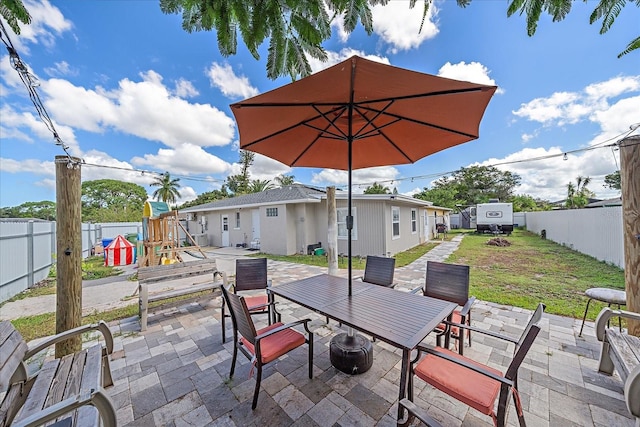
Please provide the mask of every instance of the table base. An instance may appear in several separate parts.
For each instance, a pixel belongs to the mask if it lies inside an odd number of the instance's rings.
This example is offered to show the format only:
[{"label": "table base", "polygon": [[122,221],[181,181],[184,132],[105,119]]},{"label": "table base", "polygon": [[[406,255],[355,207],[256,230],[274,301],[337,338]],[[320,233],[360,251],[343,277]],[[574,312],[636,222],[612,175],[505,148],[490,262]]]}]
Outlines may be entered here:
[{"label": "table base", "polygon": [[371,368],[373,361],[373,347],[371,341],[363,336],[358,334],[350,335],[347,333],[340,333],[332,338],[330,342],[330,360],[332,365],[337,369],[345,373],[352,375],[360,374],[366,372]]}]

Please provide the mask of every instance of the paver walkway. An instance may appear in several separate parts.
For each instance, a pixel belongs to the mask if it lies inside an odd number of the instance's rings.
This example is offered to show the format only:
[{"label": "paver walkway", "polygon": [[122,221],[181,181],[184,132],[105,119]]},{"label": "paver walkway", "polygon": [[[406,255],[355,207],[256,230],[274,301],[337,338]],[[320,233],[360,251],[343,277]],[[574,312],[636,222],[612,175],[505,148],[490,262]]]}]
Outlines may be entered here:
[{"label": "paver walkway", "polygon": [[[314,353],[314,379],[307,378],[306,351],[305,346],[266,366],[257,410],[251,411],[251,399],[255,382],[249,375],[251,364],[240,354],[238,360],[240,364],[233,379],[228,379],[232,342],[221,343],[219,297],[157,312],[149,318],[149,330],[141,334],[137,317],[114,323],[112,328],[117,338],[112,363],[115,385],[108,390],[118,410],[119,425],[150,426],[395,426],[397,387],[400,371],[399,351],[384,343],[374,342],[374,365],[367,373],[349,376],[333,368],[328,360],[329,340],[339,328],[335,322],[325,325],[323,317],[280,298],[278,305],[284,322],[305,317],[312,318],[316,335]],[[520,370],[520,390],[527,423],[532,426],[633,426],[622,400],[622,384],[618,376],[608,377],[597,373],[597,360],[600,347],[593,334],[593,322],[587,325],[582,337],[578,337],[580,320],[545,314],[541,333]],[[416,401],[446,426],[491,426],[491,419],[416,380]],[[530,314],[527,310],[478,301],[473,308],[473,325],[515,336],[519,335]],[[402,291],[422,285],[428,259],[443,260],[458,246],[460,236],[449,242],[445,242],[412,264],[398,269],[395,279]],[[472,347],[465,349],[465,355],[503,370],[508,365],[513,349],[493,339],[474,334]],[[326,272],[324,268],[269,261],[269,274],[275,286],[301,277]],[[512,407],[509,425],[516,425],[517,421]]]}]

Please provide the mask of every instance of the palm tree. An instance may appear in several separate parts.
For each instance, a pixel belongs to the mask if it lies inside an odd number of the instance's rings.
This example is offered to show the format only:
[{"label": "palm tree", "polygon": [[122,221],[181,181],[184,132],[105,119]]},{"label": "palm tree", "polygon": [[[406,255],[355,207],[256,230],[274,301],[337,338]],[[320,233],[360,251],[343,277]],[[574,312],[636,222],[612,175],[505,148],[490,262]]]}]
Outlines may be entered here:
[{"label": "palm tree", "polygon": [[286,175],[282,174],[284,175],[279,175],[274,178],[275,184],[281,187],[294,184],[294,178],[296,178],[292,175]]},{"label": "palm tree", "polygon": [[576,184],[570,181],[567,185],[567,196],[566,207],[570,209],[581,208],[589,203],[589,198],[593,197],[594,193],[586,187],[591,181],[590,177],[586,177],[578,176],[576,179]]},{"label": "palm tree", "polygon": [[166,203],[171,203],[175,204],[180,195],[178,188],[180,189],[179,178],[171,179],[169,172],[166,172],[160,176],[155,178],[155,181],[150,184],[152,186],[160,187],[152,193],[152,197],[157,200],[160,200]]},{"label": "palm tree", "polygon": [[389,194],[390,192],[389,188],[380,184],[374,181],[373,185],[372,185],[368,187],[364,190],[364,194]]},{"label": "palm tree", "polygon": [[[220,52],[224,56],[236,55],[238,40],[242,39],[254,58],[260,59],[259,49],[268,38],[267,76],[271,79],[289,75],[293,80],[311,74],[308,57],[327,62],[327,54],[323,46],[324,42],[331,38],[333,29],[331,25],[337,15],[343,17],[342,29],[349,34],[360,24],[369,35],[374,29],[371,6],[388,2],[368,0],[326,0],[322,2],[307,0],[300,0],[296,2],[251,0],[241,1],[219,0],[160,0],[160,10],[166,14],[182,14],[182,25],[184,30],[190,33],[196,31],[215,31]],[[562,21],[571,10],[574,0],[510,0],[507,7],[507,16],[517,14],[526,16],[528,35],[533,36],[543,13],[550,15],[554,22]],[[590,24],[602,20],[600,34],[607,32],[628,0],[599,0],[590,17]],[[640,48],[640,36],[631,41],[619,57]],[[426,20],[429,9],[435,0],[424,0],[422,10],[415,11],[422,14],[422,21]],[[460,7],[467,7],[472,0],[456,0]],[[640,0],[628,2],[640,7]],[[412,9],[417,2],[412,0],[408,5]]]},{"label": "palm tree", "polygon": [[275,188],[274,187],[270,180],[252,180],[250,183],[248,191],[250,193],[256,193],[264,191],[271,189]]}]

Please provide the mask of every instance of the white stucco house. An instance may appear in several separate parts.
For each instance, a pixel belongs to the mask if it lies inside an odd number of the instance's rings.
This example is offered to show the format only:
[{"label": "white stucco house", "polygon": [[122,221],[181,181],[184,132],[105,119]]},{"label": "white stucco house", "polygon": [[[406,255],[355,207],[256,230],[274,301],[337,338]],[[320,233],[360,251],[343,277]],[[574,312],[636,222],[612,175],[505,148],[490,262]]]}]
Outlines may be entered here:
[{"label": "white stucco house", "polygon": [[[180,210],[180,215],[186,222],[186,227],[200,245],[221,247],[242,246],[249,248],[259,242],[260,251],[271,254],[286,255],[306,253],[308,245],[323,242],[326,246],[328,223],[326,191],[298,184],[216,201]],[[391,256],[434,238],[436,234],[436,223],[445,223],[448,227],[451,209],[435,206],[429,202],[398,194],[353,194],[352,202],[354,221],[352,251],[354,256],[378,255]],[[338,223],[338,253],[347,253],[347,232],[345,220],[347,212],[347,192],[336,191],[336,199]]]}]

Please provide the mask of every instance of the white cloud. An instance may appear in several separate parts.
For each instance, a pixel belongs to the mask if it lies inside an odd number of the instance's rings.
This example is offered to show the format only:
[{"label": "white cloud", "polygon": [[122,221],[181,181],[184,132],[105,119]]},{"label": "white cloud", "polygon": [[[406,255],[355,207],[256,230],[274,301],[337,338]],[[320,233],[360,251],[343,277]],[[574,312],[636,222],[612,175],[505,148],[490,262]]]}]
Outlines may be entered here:
[{"label": "white cloud", "polygon": [[[477,62],[466,63],[463,61],[456,64],[452,64],[448,62],[439,69],[438,76],[458,80],[481,84],[497,86],[495,80],[489,77],[490,72],[487,67]],[[504,93],[504,89],[498,88],[496,93],[500,94]]]},{"label": "white cloud", "polygon": [[377,5],[372,8],[373,22],[374,32],[379,35],[382,40],[391,45],[390,51],[393,53],[404,50],[409,50],[419,47],[424,41],[435,37],[439,31],[435,21],[437,14],[437,8],[432,2],[421,30],[420,28],[423,14],[422,3],[417,2],[415,7],[409,8],[409,1],[396,1],[389,2],[385,5]]},{"label": "white cloud", "polygon": [[72,23],[64,17],[58,8],[51,5],[48,0],[37,1],[27,0],[23,2],[31,17],[31,23],[27,25],[20,24],[21,35],[12,38],[13,44],[20,56],[29,54],[28,44],[42,44],[46,46],[53,46],[55,38],[72,29]]},{"label": "white cloud", "polygon": [[14,159],[0,158],[0,171],[11,173],[33,173],[37,175],[41,175],[55,177],[55,164],[51,161],[43,161],[35,159],[28,159],[20,161]]},{"label": "white cloud", "polygon": [[308,58],[313,74],[314,73],[330,67],[347,59],[355,55],[359,56],[366,59],[390,65],[390,62],[388,58],[376,55],[367,54],[363,51],[351,48],[345,48],[337,52],[331,51],[327,51],[327,61],[323,62],[314,58]]},{"label": "white cloud", "polygon": [[[255,155],[254,160],[249,170],[250,175],[250,179],[269,180],[273,180],[277,175],[288,174],[292,171],[290,167],[276,160],[270,158],[258,153],[254,153]],[[242,165],[239,163],[233,163],[230,167],[229,175],[236,175],[242,173]]]},{"label": "white cloud", "polygon": [[52,77],[61,76],[74,76],[78,75],[78,70],[72,67],[65,61],[56,62],[53,67],[46,67],[44,70],[46,74]]},{"label": "white cloud", "polygon": [[46,95],[45,105],[52,116],[61,123],[88,131],[99,133],[111,129],[154,141],[159,141],[170,147],[177,147],[184,143],[189,143],[203,147],[214,146],[223,146],[230,143],[235,133],[235,126],[233,120],[223,112],[208,104],[193,104],[172,95],[162,82],[162,76],[153,71],[141,73],[142,81],[136,82],[126,79],[120,80],[118,89],[108,90],[98,86],[94,90],[72,85],[68,80],[52,79],[42,82],[42,88]]},{"label": "white cloud", "polygon": [[146,154],[142,157],[135,157],[130,161],[137,166],[150,166],[156,169],[169,171],[173,173],[185,175],[198,174],[220,174],[229,172],[232,169],[230,164],[207,152],[202,147],[192,144],[187,143],[179,145],[173,149],[159,149],[157,154]]},{"label": "white cloud", "polygon": [[[627,93],[632,93],[640,91],[640,75],[636,76],[616,77],[607,81],[589,85],[582,92],[557,92],[548,97],[537,98],[527,103],[521,104],[520,108],[512,112],[514,115],[549,126],[553,125],[560,126],[577,123],[587,118],[593,121],[598,121],[597,117],[611,108],[610,101],[614,98]],[[637,118],[638,103],[635,107]]]},{"label": "white cloud", "polygon": [[210,80],[211,86],[216,87],[228,98],[248,98],[256,95],[259,93],[257,89],[250,84],[248,78],[245,76],[239,76],[235,74],[231,66],[227,63],[222,65],[217,63],[212,63],[212,64],[206,73]]},{"label": "white cloud", "polygon": [[198,90],[195,88],[191,82],[185,79],[179,79],[176,83],[176,87],[174,92],[178,97],[183,98],[190,98],[198,96],[199,94]]},{"label": "white cloud", "polygon": [[[420,30],[423,13],[422,3],[418,1],[415,7],[410,8],[408,1],[393,0],[385,5],[378,5],[371,8],[374,33],[378,35],[382,41],[389,45],[391,54],[404,50],[408,50],[419,47],[426,40],[435,37],[439,32],[436,20],[438,10],[432,2],[421,31]],[[337,15],[331,24],[344,44],[348,41],[350,34],[344,30],[344,15]],[[328,11],[329,15],[333,17],[333,12]]]},{"label": "white cloud", "polygon": [[[389,166],[382,167],[378,167],[359,169],[352,172],[353,193],[361,193],[369,186],[375,182],[382,183],[390,189],[400,184],[395,182],[390,183],[398,177],[399,172],[395,167]],[[348,186],[348,175],[347,171],[331,169],[324,169],[319,172],[312,174],[311,183],[323,186],[329,185],[344,186]]]}]

